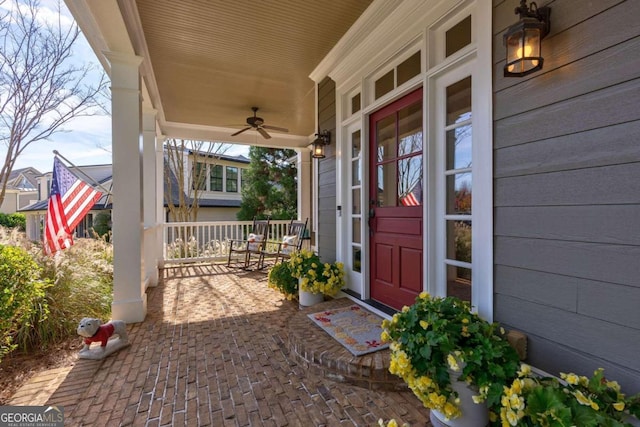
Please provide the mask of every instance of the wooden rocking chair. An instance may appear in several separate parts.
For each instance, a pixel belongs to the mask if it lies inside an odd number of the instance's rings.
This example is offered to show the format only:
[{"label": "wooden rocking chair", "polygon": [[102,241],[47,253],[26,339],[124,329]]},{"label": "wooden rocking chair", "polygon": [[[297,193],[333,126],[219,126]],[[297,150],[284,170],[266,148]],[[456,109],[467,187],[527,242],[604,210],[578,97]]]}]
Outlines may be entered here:
[{"label": "wooden rocking chair", "polygon": [[292,220],[288,226],[287,231],[281,242],[278,243],[277,250],[274,254],[275,256],[275,260],[274,264],[277,264],[281,260],[283,261],[290,258],[291,253],[301,250],[303,242],[306,233],[308,218],[304,221]]},{"label": "wooden rocking chair", "polygon": [[232,255],[236,255],[236,259],[240,254],[240,262],[235,263],[241,268],[247,269],[251,264],[251,259],[252,255],[257,256],[256,268],[261,269],[264,267],[264,251],[268,237],[270,225],[270,218],[263,220],[254,219],[251,233],[249,233],[246,240],[229,240],[229,250],[227,267],[231,267]]}]

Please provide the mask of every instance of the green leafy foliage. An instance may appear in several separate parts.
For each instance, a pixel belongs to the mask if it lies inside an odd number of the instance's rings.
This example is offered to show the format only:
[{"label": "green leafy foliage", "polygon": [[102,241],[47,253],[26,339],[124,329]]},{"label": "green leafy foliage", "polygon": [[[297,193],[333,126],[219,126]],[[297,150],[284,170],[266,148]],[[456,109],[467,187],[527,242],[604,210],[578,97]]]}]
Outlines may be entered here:
[{"label": "green leafy foliage", "polygon": [[629,398],[622,393],[618,382],[606,380],[603,369],[596,370],[591,378],[571,373],[567,374],[561,373],[561,379],[550,377],[541,377],[531,373],[531,368],[524,363],[518,372],[518,376],[509,386],[505,387],[501,398],[500,421],[501,425],[522,426],[543,426],[562,427],[566,426],[591,427],[613,426],[620,427],[632,427],[627,418],[631,415],[637,415],[640,410],[640,394]]},{"label": "green leafy foliage", "polygon": [[21,231],[25,231],[26,227],[26,215],[18,213],[8,214],[4,213],[0,213],[0,226],[11,228],[17,228]]},{"label": "green leafy foliage", "polygon": [[395,314],[392,319],[383,321],[382,339],[391,342],[391,357],[390,372],[403,378],[417,397],[430,409],[437,409],[450,419],[460,416],[456,393],[451,388],[452,374],[459,375],[458,381],[465,381],[479,392],[473,399],[477,403],[485,401],[492,411],[499,410],[503,386],[515,378],[519,360],[516,352],[504,337],[499,325],[487,322],[471,311],[470,304],[455,297],[433,298],[423,291],[412,306],[403,308],[402,312]]},{"label": "green leafy foliage", "polygon": [[262,218],[269,216],[273,219],[286,219],[295,218],[297,214],[297,167],[295,162],[289,162],[290,158],[296,155],[295,150],[260,147],[251,147],[249,152],[250,160],[249,168],[243,174],[242,203],[237,216],[238,220],[251,220],[255,217]]},{"label": "green leafy foliage", "polygon": [[[33,260],[25,249],[18,247],[0,245],[0,359],[9,352],[15,349],[14,338],[17,329],[24,326],[31,327],[30,321],[35,309],[35,304],[42,304],[46,289],[50,283],[40,278],[41,269]],[[47,314],[45,309],[43,315]]]},{"label": "green leafy foliage", "polygon": [[287,262],[282,262],[275,265],[269,270],[268,277],[268,286],[281,292],[288,300],[297,299],[298,295],[298,279],[292,276],[292,272],[290,268],[290,264]]},{"label": "green leafy foliage", "polygon": [[[113,250],[111,245],[103,239],[76,239],[74,246],[58,253],[55,257],[44,256],[41,244],[31,244],[22,233],[0,227],[0,246],[4,255],[0,255],[0,335],[2,355],[16,348],[26,352],[34,348],[42,349],[61,341],[76,336],[77,323],[82,317],[109,318],[113,291]],[[7,328],[7,319],[13,319]],[[19,286],[26,282],[31,286]],[[9,315],[10,311],[19,315]]]}]

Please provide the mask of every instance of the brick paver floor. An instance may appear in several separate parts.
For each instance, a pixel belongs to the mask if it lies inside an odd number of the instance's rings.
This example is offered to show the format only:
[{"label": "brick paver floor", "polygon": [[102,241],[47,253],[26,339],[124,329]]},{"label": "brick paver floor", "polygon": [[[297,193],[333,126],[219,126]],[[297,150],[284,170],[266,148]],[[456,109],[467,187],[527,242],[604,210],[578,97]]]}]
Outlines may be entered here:
[{"label": "brick paver floor", "polygon": [[162,284],[148,291],[148,315],[144,322],[128,326],[131,346],[101,361],[78,360],[71,366],[48,371],[34,377],[17,392],[9,404],[18,405],[59,405],[65,408],[65,425],[117,426],[375,426],[379,418],[396,420],[414,426],[428,426],[428,412],[410,392],[380,392],[333,382],[302,369],[289,353],[287,342],[287,321],[299,311],[298,306],[267,287],[265,274],[232,270],[219,266],[190,266],[164,269]]}]

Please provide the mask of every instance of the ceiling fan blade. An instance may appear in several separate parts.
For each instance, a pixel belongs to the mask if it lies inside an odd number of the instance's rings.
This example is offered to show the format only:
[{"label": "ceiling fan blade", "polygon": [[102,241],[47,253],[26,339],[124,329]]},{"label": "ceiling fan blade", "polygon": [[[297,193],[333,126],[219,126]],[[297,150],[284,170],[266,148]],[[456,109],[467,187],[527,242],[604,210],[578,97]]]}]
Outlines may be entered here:
[{"label": "ceiling fan blade", "polygon": [[231,135],[231,136],[235,136],[250,129],[251,129],[251,127],[247,127],[239,131],[232,134]]},{"label": "ceiling fan blade", "polygon": [[257,130],[265,139],[270,139],[271,137],[262,127],[258,127]]},{"label": "ceiling fan blade", "polygon": [[268,129],[283,132],[288,132],[290,131],[286,128],[279,127],[267,125],[263,125],[262,127],[266,129]]}]

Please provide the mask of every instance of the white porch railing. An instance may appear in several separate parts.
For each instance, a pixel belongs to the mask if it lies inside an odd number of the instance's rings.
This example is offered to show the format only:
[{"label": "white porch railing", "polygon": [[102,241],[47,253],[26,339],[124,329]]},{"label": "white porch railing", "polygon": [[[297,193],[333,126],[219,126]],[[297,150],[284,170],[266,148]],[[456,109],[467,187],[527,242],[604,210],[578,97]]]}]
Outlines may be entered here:
[{"label": "white porch railing", "polygon": [[[165,263],[199,262],[224,260],[228,257],[229,240],[245,240],[251,231],[252,221],[215,221],[213,222],[193,222],[167,223],[163,224],[163,254]],[[280,242],[286,233],[289,220],[271,220],[268,238],[268,242]]]}]

